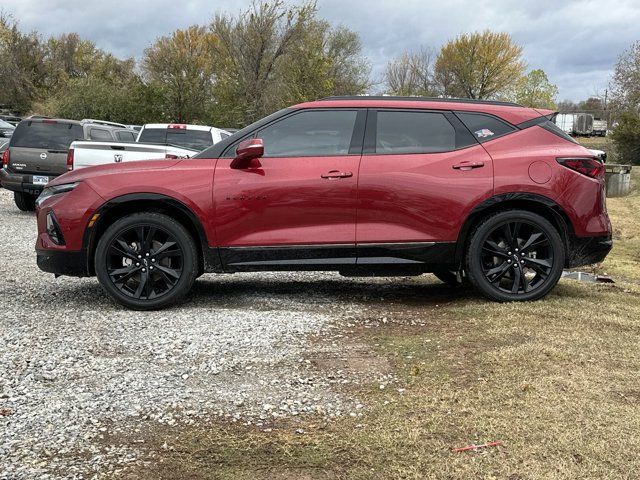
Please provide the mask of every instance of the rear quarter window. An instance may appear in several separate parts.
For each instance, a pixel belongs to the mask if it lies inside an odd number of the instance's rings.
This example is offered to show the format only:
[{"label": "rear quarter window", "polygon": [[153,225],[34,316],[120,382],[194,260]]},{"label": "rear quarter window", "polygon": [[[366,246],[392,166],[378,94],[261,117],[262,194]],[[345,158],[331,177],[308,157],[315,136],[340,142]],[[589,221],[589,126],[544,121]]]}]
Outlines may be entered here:
[{"label": "rear quarter window", "polygon": [[72,142],[76,140],[84,140],[84,135],[82,125],[56,122],[22,121],[16,128],[11,138],[10,147],[32,148],[36,148],[52,150],[67,150]]},{"label": "rear quarter window", "polygon": [[477,140],[482,143],[507,134],[518,129],[508,123],[497,118],[489,115],[477,113],[470,113],[456,112],[456,116],[461,120]]}]

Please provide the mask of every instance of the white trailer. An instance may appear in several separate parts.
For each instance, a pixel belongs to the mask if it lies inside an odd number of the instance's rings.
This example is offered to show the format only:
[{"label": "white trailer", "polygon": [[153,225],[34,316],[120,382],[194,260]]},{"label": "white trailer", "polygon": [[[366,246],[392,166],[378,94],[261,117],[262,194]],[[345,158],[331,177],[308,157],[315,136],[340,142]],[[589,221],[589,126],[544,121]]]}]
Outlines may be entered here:
[{"label": "white trailer", "polygon": [[556,125],[560,128],[566,133],[570,135],[574,133],[575,114],[557,114],[555,120]]}]

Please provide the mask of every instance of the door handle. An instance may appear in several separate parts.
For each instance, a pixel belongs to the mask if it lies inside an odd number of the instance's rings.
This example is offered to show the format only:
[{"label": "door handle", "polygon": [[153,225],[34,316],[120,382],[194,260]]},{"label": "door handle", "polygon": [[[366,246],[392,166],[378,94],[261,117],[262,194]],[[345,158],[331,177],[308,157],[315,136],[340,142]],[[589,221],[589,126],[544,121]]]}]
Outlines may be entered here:
[{"label": "door handle", "polygon": [[462,163],[456,164],[452,166],[453,169],[464,170],[469,170],[477,168],[481,168],[484,167],[484,162],[480,161],[475,162],[463,161]]},{"label": "door handle", "polygon": [[333,170],[321,175],[321,178],[326,179],[331,179],[348,178],[353,176],[353,172],[342,172],[338,170]]}]

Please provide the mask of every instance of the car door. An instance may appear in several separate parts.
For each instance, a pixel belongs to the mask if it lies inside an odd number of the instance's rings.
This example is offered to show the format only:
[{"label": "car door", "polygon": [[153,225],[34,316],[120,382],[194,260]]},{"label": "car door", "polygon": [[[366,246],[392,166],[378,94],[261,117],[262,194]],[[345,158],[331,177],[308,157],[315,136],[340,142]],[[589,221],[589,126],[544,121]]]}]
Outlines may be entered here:
[{"label": "car door", "polygon": [[441,261],[439,256],[452,254],[461,227],[474,205],[491,196],[493,189],[492,161],[489,155],[457,117],[451,112],[416,110],[379,109],[370,111],[359,175],[357,226],[358,264],[377,263],[401,263]]},{"label": "car door", "polygon": [[357,176],[362,147],[366,109],[312,109],[295,112],[256,131],[251,136],[262,139],[264,144],[264,156],[253,160],[247,168],[237,169],[231,167],[236,145],[229,148],[230,153],[217,161],[214,178],[215,230],[223,264],[229,270],[290,269],[332,269],[343,264],[355,264],[355,222],[357,195]]}]

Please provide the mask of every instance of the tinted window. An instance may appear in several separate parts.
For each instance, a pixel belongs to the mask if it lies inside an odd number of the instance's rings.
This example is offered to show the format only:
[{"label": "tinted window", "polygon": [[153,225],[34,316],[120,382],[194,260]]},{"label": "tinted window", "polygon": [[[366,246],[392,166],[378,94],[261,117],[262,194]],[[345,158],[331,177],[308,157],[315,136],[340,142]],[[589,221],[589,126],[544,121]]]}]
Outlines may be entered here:
[{"label": "tinted window", "polygon": [[91,140],[100,141],[110,141],[113,139],[109,131],[104,129],[92,128],[90,130],[90,138]]},{"label": "tinted window", "polygon": [[116,135],[119,141],[126,142],[135,142],[135,138],[136,138],[135,134],[133,132],[119,131],[121,132],[116,132]]},{"label": "tinted window", "polygon": [[51,122],[45,122],[23,121],[17,126],[11,139],[11,147],[17,147],[38,148],[54,150],[68,150],[70,144],[75,140],[84,138],[82,127],[78,124]]},{"label": "tinted window", "polygon": [[166,129],[162,129],[144,128],[141,132],[138,141],[145,143],[155,143],[166,144]]},{"label": "tinted window", "polygon": [[348,155],[357,112],[350,110],[319,111],[308,111],[290,116],[258,132],[257,136],[264,140],[265,156],[275,157],[306,156],[323,156]]},{"label": "tinted window", "polygon": [[481,143],[506,134],[516,130],[515,128],[507,123],[489,115],[470,113],[459,113],[455,113],[473,134],[477,140]]},{"label": "tinted window", "polygon": [[548,120],[540,124],[541,127],[554,134],[560,137],[573,143],[579,143],[575,139],[570,136],[563,130],[553,122]]},{"label": "tinted window", "polygon": [[185,130],[169,129],[167,132],[167,143],[195,150],[200,151],[213,145],[212,135],[210,131],[194,130]]},{"label": "tinted window", "polygon": [[454,128],[442,113],[395,111],[379,111],[377,115],[376,144],[376,153],[389,154],[416,153],[423,153],[449,151],[456,149],[456,133]]},{"label": "tinted window", "polygon": [[154,143],[169,144],[194,150],[203,150],[214,144],[213,143],[211,131],[178,129],[158,128],[144,128],[140,135],[139,142],[146,143]]}]

